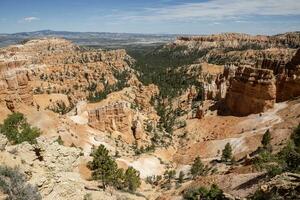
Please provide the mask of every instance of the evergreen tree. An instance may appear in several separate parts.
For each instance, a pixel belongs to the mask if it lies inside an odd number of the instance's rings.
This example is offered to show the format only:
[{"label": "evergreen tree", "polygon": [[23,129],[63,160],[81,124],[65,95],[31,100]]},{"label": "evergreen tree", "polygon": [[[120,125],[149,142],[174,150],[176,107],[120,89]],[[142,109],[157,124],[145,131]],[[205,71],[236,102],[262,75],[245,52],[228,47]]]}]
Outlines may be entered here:
[{"label": "evergreen tree", "polygon": [[267,130],[264,134],[261,142],[264,148],[266,148],[270,145],[271,139],[271,135],[269,130]]},{"label": "evergreen tree", "polygon": [[225,146],[225,147],[222,152],[222,160],[226,162],[232,159],[232,148],[230,144],[231,143],[227,143]]},{"label": "evergreen tree", "polygon": [[105,147],[104,145],[100,145],[96,150],[94,149],[91,155],[92,157],[93,155],[93,161],[88,163],[88,167],[92,170],[92,178],[95,180],[99,180],[103,183],[102,184],[104,191],[108,185],[115,187],[117,189],[121,189],[128,188],[129,191],[135,191],[140,185],[141,184],[139,171],[138,171],[131,167],[128,168],[124,174],[124,169],[118,169],[117,163],[115,161],[109,154],[109,152]]},{"label": "evergreen tree", "polygon": [[4,121],[3,125],[0,126],[0,133],[4,134],[8,139],[10,141],[16,144],[22,143],[22,142],[26,141],[32,144],[36,143],[36,139],[41,133],[39,129],[34,127],[31,127],[28,123],[25,117],[22,113],[13,113],[8,116]]},{"label": "evergreen tree", "polygon": [[124,180],[125,178],[124,170],[122,169],[117,169],[114,175],[114,177],[112,183],[115,188],[119,189],[123,189],[125,186]]},{"label": "evergreen tree", "polygon": [[291,137],[291,138],[293,141],[297,149],[298,147],[299,151],[300,153],[300,123],[298,126],[294,131]]},{"label": "evergreen tree", "polygon": [[136,191],[137,188],[141,185],[140,174],[138,171],[131,167],[130,167],[126,170],[124,178],[125,180],[125,185],[128,187],[129,191],[133,192]]},{"label": "evergreen tree", "polygon": [[184,179],[184,175],[185,176],[183,171],[180,171],[179,175],[178,180],[179,183],[183,183]]},{"label": "evergreen tree", "polygon": [[203,175],[205,170],[204,167],[204,165],[201,160],[199,156],[198,155],[195,159],[193,164],[191,168],[191,173],[194,178],[200,175]]},{"label": "evergreen tree", "polygon": [[100,145],[97,150],[94,151],[91,155],[92,155],[94,159],[93,160],[89,165],[90,169],[93,171],[92,174],[93,179],[102,181],[103,188],[105,191],[106,186],[111,184],[114,182],[117,169],[117,165],[115,161],[109,156],[109,152],[108,151],[105,147],[104,145]]}]

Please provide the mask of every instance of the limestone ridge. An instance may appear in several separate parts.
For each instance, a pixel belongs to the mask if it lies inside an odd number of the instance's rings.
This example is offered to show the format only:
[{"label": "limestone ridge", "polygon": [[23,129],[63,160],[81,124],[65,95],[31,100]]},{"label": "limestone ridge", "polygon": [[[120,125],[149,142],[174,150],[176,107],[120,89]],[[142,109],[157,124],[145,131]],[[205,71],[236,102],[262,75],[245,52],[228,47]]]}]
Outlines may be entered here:
[{"label": "limestone ridge", "polygon": [[203,47],[239,47],[247,45],[254,45],[258,47],[268,48],[276,46],[287,47],[285,46],[299,47],[300,43],[299,44],[300,36],[298,33],[288,33],[272,36],[266,36],[260,35],[254,36],[246,34],[232,33],[225,33],[221,34],[218,34],[198,36],[186,37],[178,37],[175,43],[184,43],[188,42],[195,43]]}]

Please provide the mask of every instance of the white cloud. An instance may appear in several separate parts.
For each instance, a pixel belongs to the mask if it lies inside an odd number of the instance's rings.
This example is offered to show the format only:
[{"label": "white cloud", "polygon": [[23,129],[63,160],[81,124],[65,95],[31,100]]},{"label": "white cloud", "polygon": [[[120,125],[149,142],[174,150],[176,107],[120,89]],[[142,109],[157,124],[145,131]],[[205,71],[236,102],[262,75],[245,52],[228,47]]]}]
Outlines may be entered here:
[{"label": "white cloud", "polygon": [[268,16],[273,16],[277,15],[279,16],[300,15],[300,1],[298,0],[229,0],[209,0],[205,2],[193,3],[186,3],[178,5],[171,5],[159,8],[152,7],[137,11],[132,11],[123,13],[119,13],[118,16],[114,15],[112,16],[130,20],[148,20],[152,21],[169,20],[212,20],[235,19],[239,19],[240,17],[261,15]]},{"label": "white cloud", "polygon": [[20,22],[24,22],[31,23],[29,22],[40,20],[38,17],[30,16],[26,17],[25,17],[20,20]]}]

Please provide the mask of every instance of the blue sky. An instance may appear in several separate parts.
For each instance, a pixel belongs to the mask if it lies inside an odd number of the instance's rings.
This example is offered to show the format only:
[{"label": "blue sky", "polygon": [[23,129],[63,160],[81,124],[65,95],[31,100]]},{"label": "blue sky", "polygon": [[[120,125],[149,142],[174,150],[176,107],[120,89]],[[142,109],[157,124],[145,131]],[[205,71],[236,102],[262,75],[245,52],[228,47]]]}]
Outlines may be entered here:
[{"label": "blue sky", "polygon": [[300,0],[0,0],[0,33],[9,33],[49,29],[53,30],[76,31],[115,32],[140,33],[165,33],[188,34],[206,34],[226,32],[241,32],[253,34],[273,34],[291,31],[300,31]]}]

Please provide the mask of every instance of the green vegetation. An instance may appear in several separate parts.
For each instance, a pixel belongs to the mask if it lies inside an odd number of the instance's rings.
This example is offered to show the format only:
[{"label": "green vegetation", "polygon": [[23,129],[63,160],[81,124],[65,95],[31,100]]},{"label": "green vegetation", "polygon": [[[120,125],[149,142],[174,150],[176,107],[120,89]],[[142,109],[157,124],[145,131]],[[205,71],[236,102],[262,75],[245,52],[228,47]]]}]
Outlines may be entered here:
[{"label": "green vegetation", "polygon": [[268,149],[264,149],[260,151],[258,156],[254,159],[253,163],[255,164],[258,169],[265,170],[268,172],[269,177],[271,177],[275,176],[284,172],[290,172],[299,173],[300,171],[300,144],[299,140],[300,136],[300,125],[298,125],[298,127],[294,130],[290,140],[284,148],[279,152],[275,154],[272,154]]},{"label": "green vegetation", "polygon": [[9,195],[7,199],[12,200],[41,200],[42,198],[40,194],[39,193],[37,188],[27,183],[26,180],[25,175],[21,174],[18,170],[17,168],[11,168],[4,166],[0,166],[0,189],[4,194]]},{"label": "green vegetation", "polygon": [[143,83],[147,85],[152,83],[157,85],[160,90],[160,96],[163,98],[171,98],[176,96],[191,86],[197,84],[196,78],[192,75],[188,75],[184,70],[186,69],[183,66],[191,64],[198,58],[206,54],[206,52],[194,52],[187,54],[183,52],[188,49],[186,47],[164,48],[162,45],[154,49],[153,48],[145,49],[144,51],[140,50],[135,50],[129,49],[128,52],[137,62],[135,63],[134,67],[140,74],[140,79]]},{"label": "green vegetation", "polygon": [[69,107],[67,106],[66,106],[65,102],[61,101],[57,101],[59,102],[56,102],[56,106],[53,108],[48,107],[48,109],[56,113],[59,113],[61,115],[67,114],[69,112],[74,108],[74,105],[72,104],[71,103]]},{"label": "green vegetation", "polygon": [[89,96],[86,98],[90,101],[89,102],[93,103],[98,102],[106,98],[108,94],[112,93],[113,92],[119,91],[125,88],[126,87],[128,87],[127,81],[128,81],[130,77],[130,73],[129,71],[125,71],[119,72],[115,70],[113,73],[115,78],[119,81],[113,85],[109,85],[104,81],[102,80],[104,84],[104,90],[100,92],[99,91],[95,91],[97,86],[98,85],[94,83],[90,84],[90,85],[87,89],[89,92]]},{"label": "green vegetation", "polygon": [[60,135],[56,140],[56,143],[57,141],[59,145],[64,145],[64,141],[62,139]]},{"label": "green vegetation", "polygon": [[164,177],[168,182],[168,183],[172,182],[170,181],[175,178],[176,172],[175,170],[166,170],[164,173]]},{"label": "green vegetation", "polygon": [[39,129],[34,127],[31,127],[22,113],[12,113],[5,119],[3,125],[0,125],[0,133],[4,134],[8,139],[11,143],[18,144],[26,141],[32,144],[36,143],[36,139],[41,133]]},{"label": "green vegetation", "polygon": [[204,187],[202,187],[191,189],[185,192],[183,196],[185,200],[197,200],[201,199],[206,200],[224,200],[226,199],[223,194],[223,191],[220,189],[219,189],[217,185],[213,184],[210,189],[208,189]]},{"label": "green vegetation", "polygon": [[149,176],[146,178],[146,182],[149,184],[157,186],[160,182],[162,180],[162,176],[160,175],[156,175],[158,176],[152,175],[154,176]]},{"label": "green vegetation", "polygon": [[165,106],[161,99],[157,98],[156,105],[154,106],[158,115],[160,116],[158,127],[161,131],[164,130],[168,133],[171,134],[173,133],[173,127],[175,123],[175,120],[176,118],[172,109],[170,106]]},{"label": "green vegetation", "polygon": [[[176,124],[176,117],[184,115],[185,113],[179,110],[173,110],[171,106],[165,106],[172,104],[172,99],[180,95],[192,86],[196,86],[197,90],[201,95],[202,85],[197,81],[199,73],[195,73],[196,68],[189,71],[189,70],[186,66],[194,63],[199,58],[205,55],[208,51],[195,51],[189,52],[188,48],[184,46],[171,47],[158,46],[160,47],[152,47],[141,49],[127,49],[127,51],[136,61],[133,67],[138,73],[139,79],[143,84],[147,85],[152,83],[158,86],[160,93],[155,97],[151,101],[157,112],[160,117],[158,127],[161,131],[165,131],[170,134],[173,134],[173,129]],[[178,123],[178,127],[184,127],[184,123]],[[197,97],[197,100],[202,100],[202,97]]]},{"label": "green vegetation", "polygon": [[130,167],[124,173],[123,169],[118,169],[117,163],[115,161],[109,154],[109,151],[103,146],[105,145],[100,145],[97,149],[92,152],[91,156],[93,156],[93,161],[88,164],[88,166],[92,171],[92,178],[95,180],[99,180],[102,182],[102,186],[104,190],[105,190],[107,186],[112,186],[116,188],[117,189],[126,189],[129,191],[133,192],[139,187],[141,183],[139,173],[138,171]]},{"label": "green vegetation", "polygon": [[271,140],[271,135],[269,130],[267,130],[263,136],[262,141],[261,142],[264,148],[267,149],[269,147]]},{"label": "green vegetation", "polygon": [[92,200],[92,194],[91,193],[87,193],[86,195],[85,193],[83,200]]},{"label": "green vegetation", "polygon": [[141,184],[140,175],[138,171],[131,167],[129,167],[126,171],[124,176],[124,180],[126,185],[127,188],[128,186],[129,191],[134,192],[132,191],[136,191],[136,190]]},{"label": "green vegetation", "polygon": [[191,176],[192,174],[193,178],[197,178],[195,177],[200,176],[204,175],[205,171],[205,167],[201,160],[199,156],[198,155],[195,159],[193,165],[192,163],[191,172]]},{"label": "green vegetation", "polygon": [[183,171],[180,171],[178,178],[178,183],[183,183],[184,181],[184,177],[185,175]]},{"label": "green vegetation", "polygon": [[222,151],[222,161],[227,162],[231,160],[232,158],[232,148],[230,144],[231,143],[227,143],[225,146],[225,147]]}]

